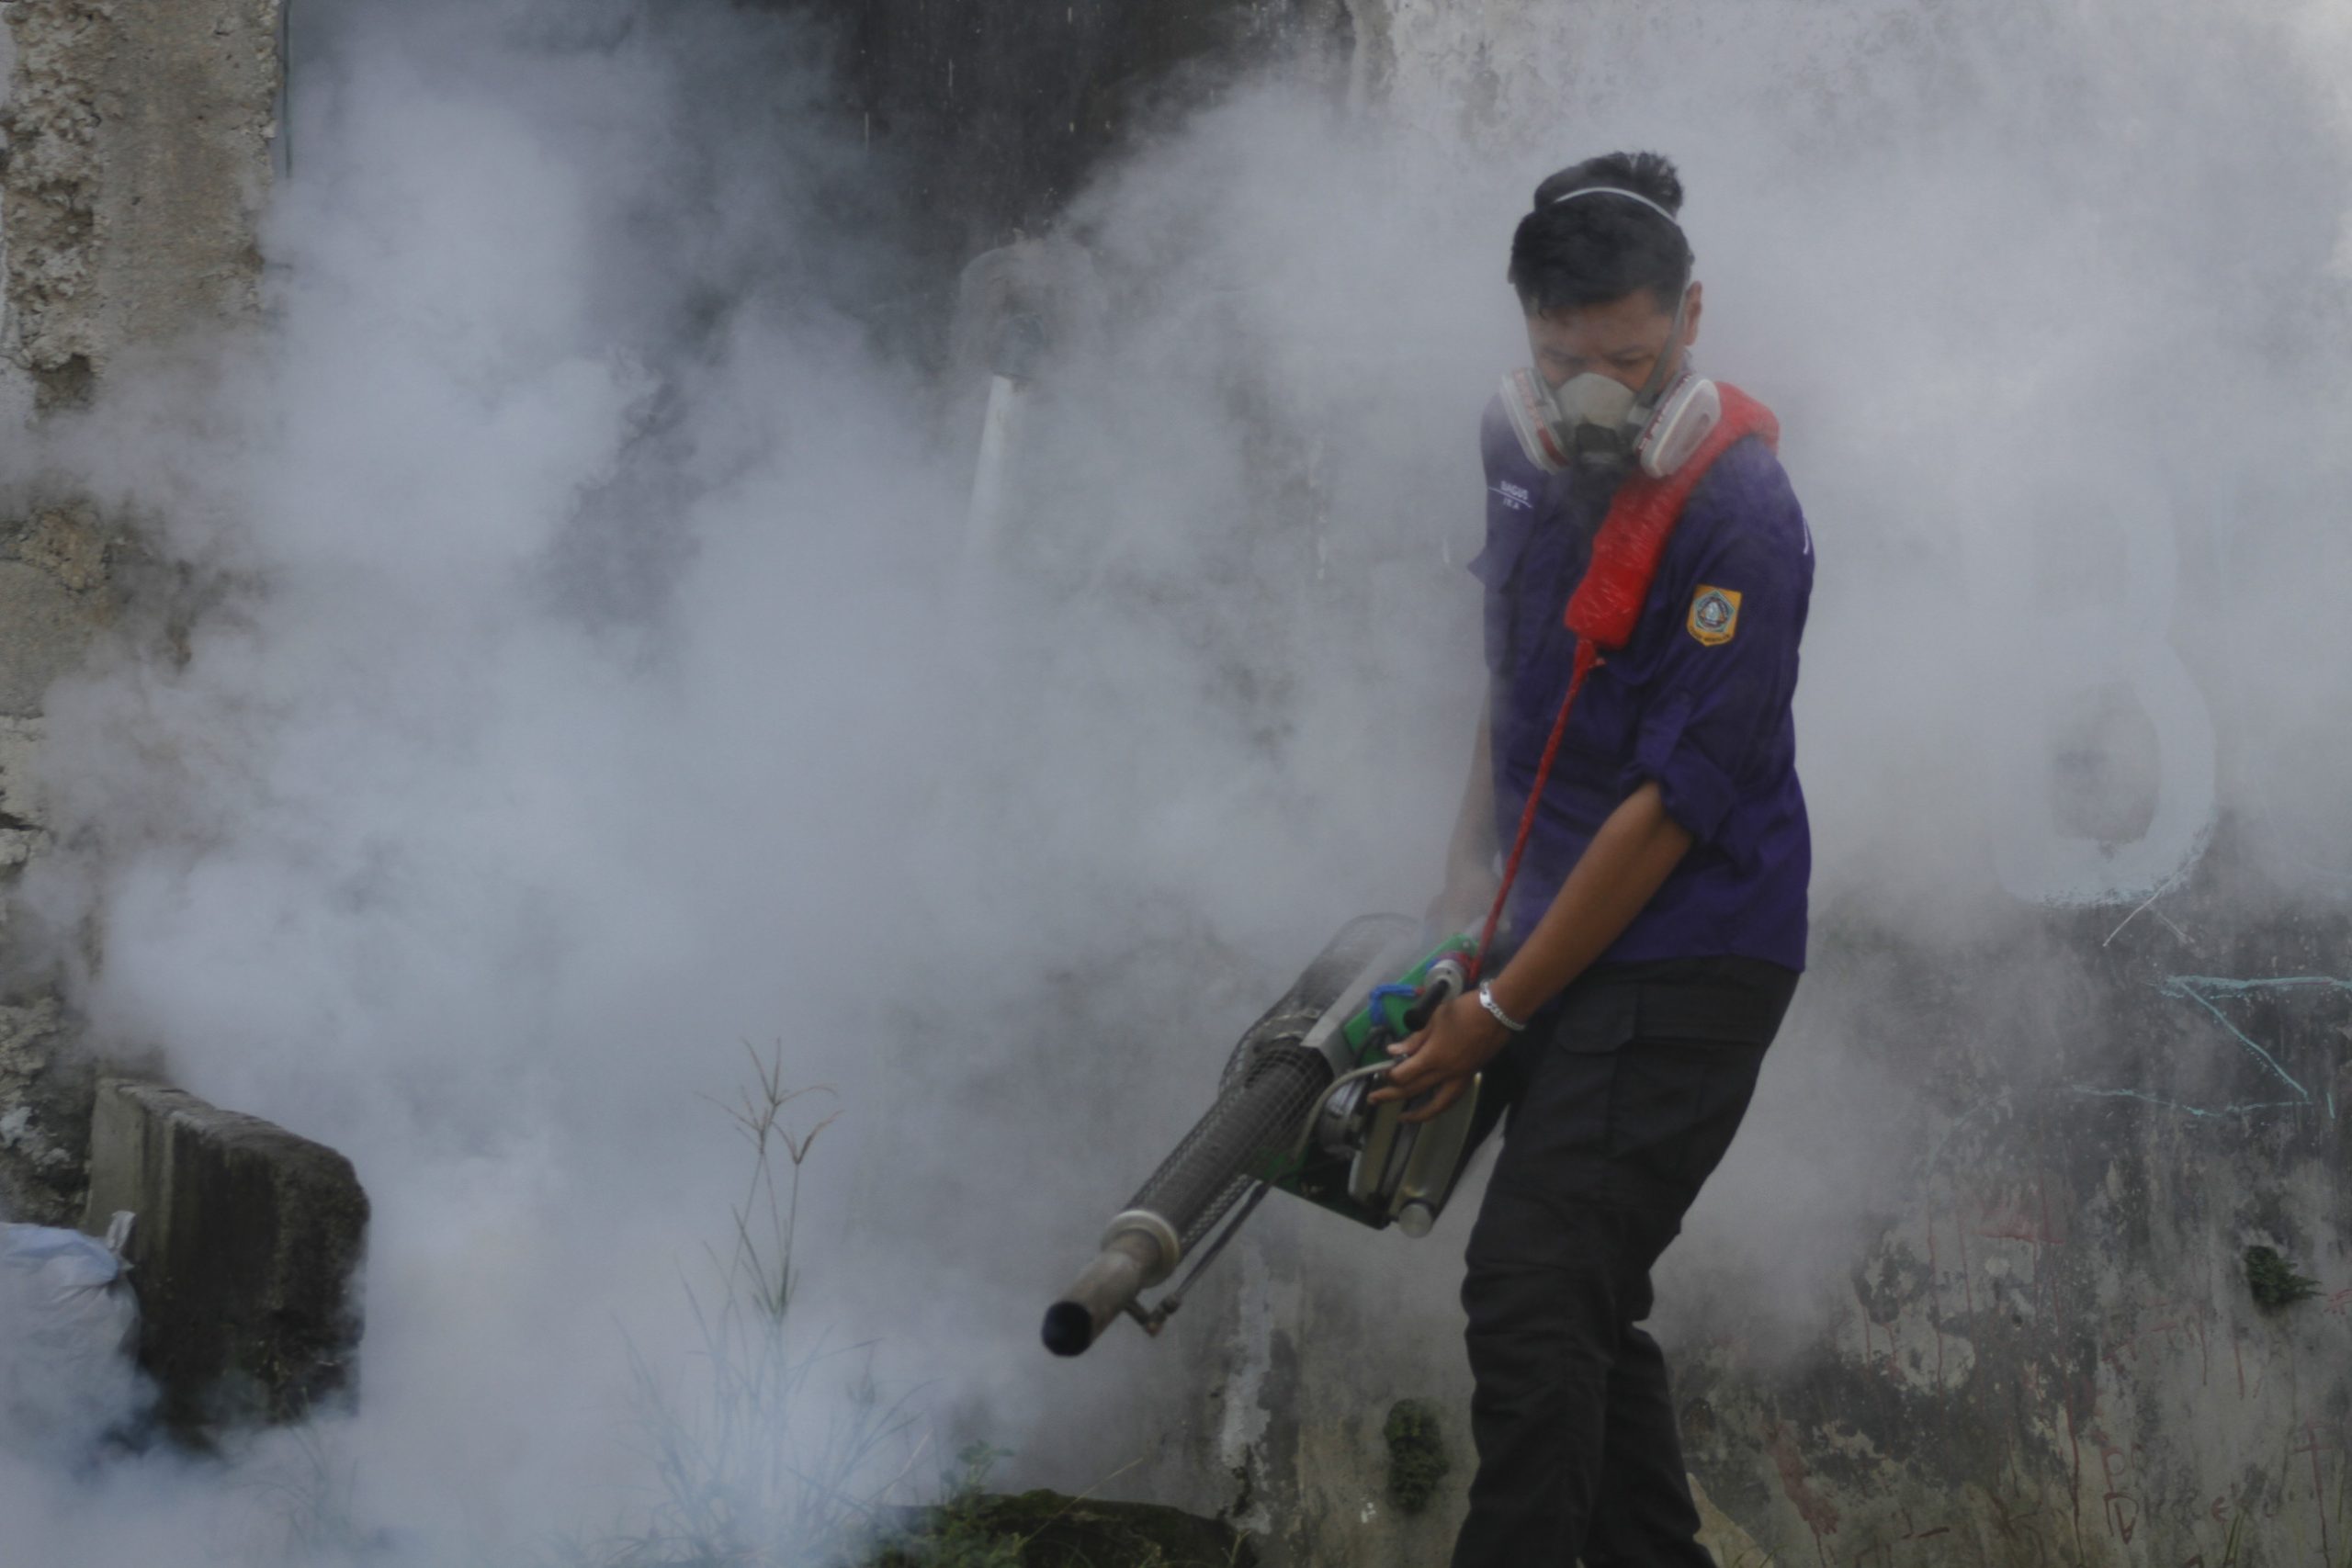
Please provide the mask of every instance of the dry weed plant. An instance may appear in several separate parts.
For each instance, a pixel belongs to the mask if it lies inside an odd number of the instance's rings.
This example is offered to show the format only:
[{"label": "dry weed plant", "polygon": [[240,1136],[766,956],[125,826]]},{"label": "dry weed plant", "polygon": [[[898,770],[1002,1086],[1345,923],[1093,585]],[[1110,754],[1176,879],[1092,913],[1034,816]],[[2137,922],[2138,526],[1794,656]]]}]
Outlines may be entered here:
[{"label": "dry weed plant", "polygon": [[1019,1545],[989,1539],[974,1522],[970,1506],[1001,1453],[984,1444],[967,1447],[941,1479],[942,1496],[927,1510],[901,1502],[927,1445],[905,1395],[888,1399],[871,1371],[871,1342],[831,1347],[820,1333],[803,1345],[794,1310],[798,1268],[794,1249],[802,1174],[818,1139],[841,1112],[810,1104],[831,1090],[786,1085],[780,1043],[764,1054],[746,1045],[752,1074],[731,1100],[714,1100],[751,1151],[747,1189],[731,1208],[731,1252],[708,1249],[718,1283],[714,1292],[684,1283],[699,1338],[688,1387],[670,1389],[632,1342],[629,1348],[639,1427],[655,1478],[656,1497],[633,1527],[594,1542],[566,1541],[555,1555],[562,1568],[843,1568],[882,1558],[928,1568],[1018,1568]]}]

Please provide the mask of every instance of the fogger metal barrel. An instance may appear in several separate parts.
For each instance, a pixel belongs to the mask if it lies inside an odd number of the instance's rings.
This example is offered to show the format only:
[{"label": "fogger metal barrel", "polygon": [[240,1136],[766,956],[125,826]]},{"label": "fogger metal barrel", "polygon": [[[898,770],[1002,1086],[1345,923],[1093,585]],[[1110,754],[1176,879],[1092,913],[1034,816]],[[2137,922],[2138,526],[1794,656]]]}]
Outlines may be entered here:
[{"label": "fogger metal barrel", "polygon": [[1042,1336],[1047,1348],[1063,1357],[1080,1355],[1141,1292],[1167,1279],[1253,1184],[1251,1170],[1288,1148],[1337,1075],[1329,1057],[1304,1042],[1317,1022],[1374,963],[1416,934],[1417,923],[1402,917],[1375,914],[1351,922],[1308,966],[1295,986],[1244,1034],[1228,1062],[1220,1092],[1212,1106],[1106,1229],[1098,1257],[1046,1314]]}]

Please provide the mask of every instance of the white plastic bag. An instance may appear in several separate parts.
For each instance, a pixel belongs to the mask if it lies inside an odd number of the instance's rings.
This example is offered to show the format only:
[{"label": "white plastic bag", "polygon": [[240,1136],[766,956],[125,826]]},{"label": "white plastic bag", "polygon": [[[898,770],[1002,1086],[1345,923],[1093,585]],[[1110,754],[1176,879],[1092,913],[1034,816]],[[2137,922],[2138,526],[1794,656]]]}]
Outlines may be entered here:
[{"label": "white plastic bag", "polygon": [[[65,1459],[87,1450],[109,1432],[132,1423],[144,1404],[143,1383],[135,1363],[140,1318],[124,1262],[114,1247],[73,1230],[0,1223],[0,1445]],[[127,1235],[129,1214],[118,1215],[109,1237],[118,1247]]]}]

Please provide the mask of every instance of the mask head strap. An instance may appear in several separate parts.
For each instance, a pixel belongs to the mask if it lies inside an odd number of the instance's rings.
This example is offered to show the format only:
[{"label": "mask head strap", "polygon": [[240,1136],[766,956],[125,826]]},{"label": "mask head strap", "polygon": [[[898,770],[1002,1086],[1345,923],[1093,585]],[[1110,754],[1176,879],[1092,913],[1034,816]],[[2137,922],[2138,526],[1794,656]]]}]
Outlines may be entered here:
[{"label": "mask head strap", "polygon": [[1546,206],[1555,206],[1584,197],[1605,195],[1612,195],[1634,201],[1655,212],[1679,231],[1681,227],[1675,216],[1657,202],[1638,193],[1621,187],[1591,186],[1571,190],[1553,198]]},{"label": "mask head strap", "polygon": [[1682,359],[1680,341],[1690,297],[1690,286],[1686,285],[1675,310],[1667,341],[1642,389],[1636,393],[1635,405],[1640,416],[1645,419],[1668,382],[1669,374],[1680,371]]}]

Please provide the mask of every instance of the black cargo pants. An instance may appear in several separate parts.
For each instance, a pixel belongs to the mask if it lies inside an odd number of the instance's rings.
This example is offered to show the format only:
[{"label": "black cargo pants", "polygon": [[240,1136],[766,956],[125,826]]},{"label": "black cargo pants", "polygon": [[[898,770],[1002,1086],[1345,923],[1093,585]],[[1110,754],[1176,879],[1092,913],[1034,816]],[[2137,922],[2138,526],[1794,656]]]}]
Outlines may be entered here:
[{"label": "black cargo pants", "polygon": [[1757,961],[1720,958],[1605,966],[1578,980],[1495,1064],[1509,1112],[1506,1136],[1468,1246],[1464,1301],[1474,1380],[1473,1430],[1479,1461],[1453,1568],[1711,1568],[1686,1480],[1664,1359],[1657,1342],[1636,1326],[1652,1309],[1651,1269],[1733,1138],[1797,980],[1792,971]]}]

